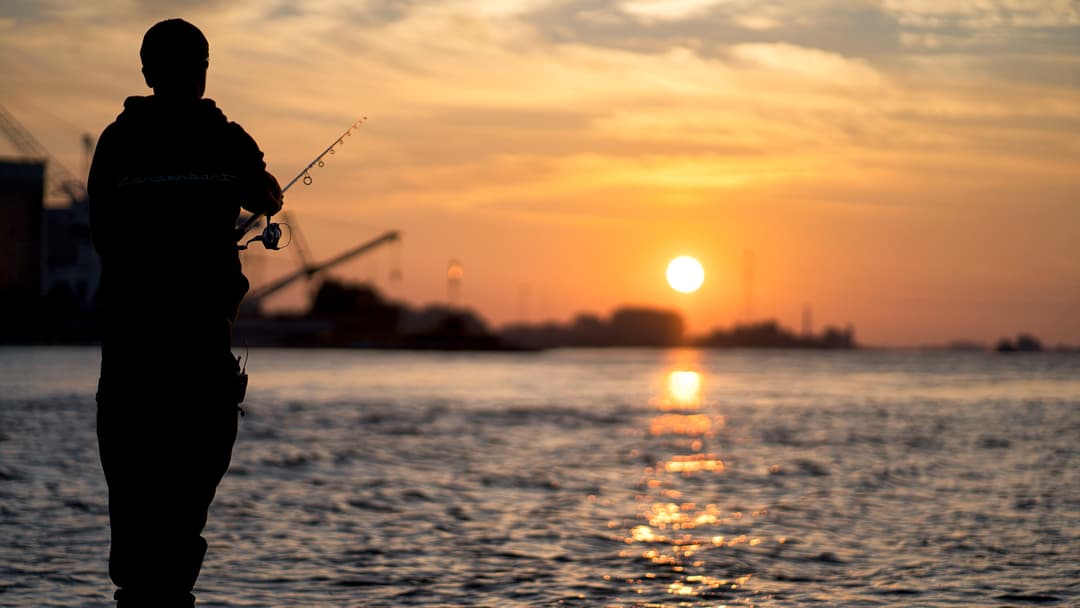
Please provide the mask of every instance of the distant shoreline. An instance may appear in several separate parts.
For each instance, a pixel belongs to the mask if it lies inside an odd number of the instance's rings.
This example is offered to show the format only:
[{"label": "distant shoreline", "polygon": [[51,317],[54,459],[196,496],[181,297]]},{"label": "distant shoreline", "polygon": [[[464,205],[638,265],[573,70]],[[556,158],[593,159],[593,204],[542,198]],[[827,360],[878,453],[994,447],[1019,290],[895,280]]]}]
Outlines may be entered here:
[{"label": "distant shoreline", "polygon": [[[558,350],[612,350],[627,349],[640,350],[689,349],[708,351],[763,351],[786,352],[899,352],[922,353],[963,353],[996,355],[1067,354],[1080,354],[1080,347],[1061,345],[1036,351],[999,351],[989,347],[980,349],[966,348],[952,348],[946,345],[921,345],[905,346],[860,344],[849,348],[836,348],[805,346],[724,346],[694,344],[650,345],[622,345],[618,344],[580,345],[568,345],[545,347],[523,347],[511,345],[490,347],[391,345],[346,345],[247,343],[235,341],[232,348],[264,348],[298,350],[346,350],[420,352],[534,353]],[[101,347],[101,340],[72,340],[52,339],[16,340],[0,339],[0,348],[37,347]]]}]

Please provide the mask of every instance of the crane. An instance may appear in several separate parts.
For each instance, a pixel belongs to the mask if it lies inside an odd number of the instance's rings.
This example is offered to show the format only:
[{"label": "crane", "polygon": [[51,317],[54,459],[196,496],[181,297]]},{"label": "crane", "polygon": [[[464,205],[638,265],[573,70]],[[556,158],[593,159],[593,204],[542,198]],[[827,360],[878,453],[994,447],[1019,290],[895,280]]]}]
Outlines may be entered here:
[{"label": "crane", "polygon": [[315,275],[372,250],[384,244],[397,241],[401,238],[400,231],[392,230],[386,232],[379,236],[349,249],[326,261],[318,264],[306,264],[301,268],[249,293],[241,305],[241,312],[248,314],[253,314],[257,313],[262,303],[266,298],[290,285],[301,278],[311,278]]},{"label": "crane", "polygon": [[[4,106],[0,103],[0,129],[19,152],[29,157],[47,162],[47,191],[50,196],[65,195],[73,203],[85,201],[87,197],[85,181],[77,178],[54,157]],[[93,137],[84,134],[82,142],[88,154],[93,148]]]}]

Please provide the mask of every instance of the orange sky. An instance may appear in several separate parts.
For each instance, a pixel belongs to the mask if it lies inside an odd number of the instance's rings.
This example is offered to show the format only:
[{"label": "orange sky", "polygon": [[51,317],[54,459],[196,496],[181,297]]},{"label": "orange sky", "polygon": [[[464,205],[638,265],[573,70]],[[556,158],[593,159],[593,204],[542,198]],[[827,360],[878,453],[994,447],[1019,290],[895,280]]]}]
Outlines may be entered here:
[{"label": "orange sky", "polygon": [[[259,140],[272,170],[284,183],[361,114],[370,119],[305,187],[298,184],[285,199],[319,259],[391,228],[404,231],[404,245],[350,262],[338,276],[373,280],[390,294],[417,305],[446,299],[446,266],[452,258],[463,264],[462,300],[495,325],[524,318],[568,320],[578,310],[606,314],[621,303],[677,307],[697,332],[734,323],[744,311],[743,254],[754,251],[752,315],[799,328],[804,303],[812,307],[815,326],[853,323],[862,344],[912,345],[964,338],[986,342],[1027,330],[1050,342],[1080,343],[1080,6],[1067,0],[961,1],[559,0],[408,2],[326,0],[306,3],[202,0],[180,15],[159,1],[18,0],[0,8],[0,99],[72,172],[82,170],[78,139],[85,130],[96,134],[117,114],[124,96],[148,93],[139,73],[138,48],[145,29],[161,18],[183,16],[203,29],[212,45],[208,95]],[[677,294],[663,280],[666,262],[683,253],[701,259],[708,277],[696,294]],[[289,250],[248,260],[255,284],[296,267],[297,257]],[[298,305],[303,293],[283,294],[278,306]],[[399,285],[387,280],[396,263],[405,277]]]}]

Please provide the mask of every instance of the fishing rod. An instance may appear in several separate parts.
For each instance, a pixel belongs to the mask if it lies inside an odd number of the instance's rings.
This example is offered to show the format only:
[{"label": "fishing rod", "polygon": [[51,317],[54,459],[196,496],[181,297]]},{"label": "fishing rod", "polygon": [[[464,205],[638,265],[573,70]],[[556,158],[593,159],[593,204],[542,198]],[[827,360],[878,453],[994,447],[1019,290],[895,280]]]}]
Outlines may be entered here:
[{"label": "fishing rod", "polygon": [[[282,233],[280,224],[269,221],[272,214],[253,214],[241,222],[237,227],[237,240],[242,239],[261,217],[265,215],[267,223],[261,234],[242,244],[238,244],[238,249],[245,250],[251,242],[261,242],[267,250],[280,250],[279,243]],[[311,185],[313,180],[309,172],[313,166],[323,167],[325,164],[324,157],[336,154],[336,147],[344,144],[344,139],[352,134],[368,118],[364,116],[355,122],[332,143],[309,163],[291,180],[282,189],[282,196],[293,185],[298,181],[302,180],[305,185]]]}]

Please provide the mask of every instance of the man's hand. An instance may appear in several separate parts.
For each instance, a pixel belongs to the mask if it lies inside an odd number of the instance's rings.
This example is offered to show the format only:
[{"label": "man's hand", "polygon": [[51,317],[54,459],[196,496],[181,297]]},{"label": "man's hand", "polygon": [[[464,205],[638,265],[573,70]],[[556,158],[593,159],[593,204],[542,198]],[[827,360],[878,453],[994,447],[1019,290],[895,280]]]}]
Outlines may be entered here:
[{"label": "man's hand", "polygon": [[249,199],[242,204],[243,208],[256,215],[274,215],[281,210],[283,203],[282,190],[275,177],[266,171],[263,183],[255,186],[250,192]]},{"label": "man's hand", "polygon": [[263,212],[268,216],[273,215],[279,212],[283,205],[283,195],[282,190],[278,182],[274,176],[267,172],[266,174],[267,182],[267,191],[266,206]]}]

